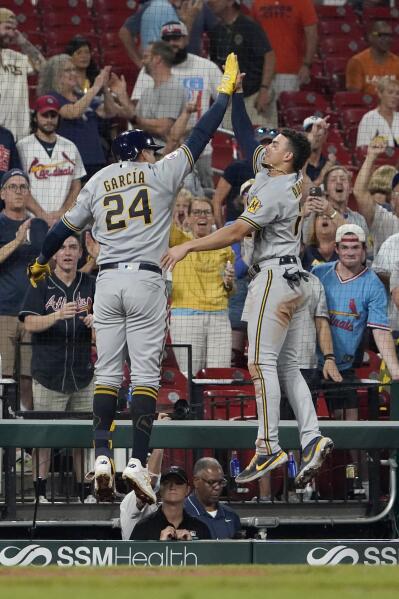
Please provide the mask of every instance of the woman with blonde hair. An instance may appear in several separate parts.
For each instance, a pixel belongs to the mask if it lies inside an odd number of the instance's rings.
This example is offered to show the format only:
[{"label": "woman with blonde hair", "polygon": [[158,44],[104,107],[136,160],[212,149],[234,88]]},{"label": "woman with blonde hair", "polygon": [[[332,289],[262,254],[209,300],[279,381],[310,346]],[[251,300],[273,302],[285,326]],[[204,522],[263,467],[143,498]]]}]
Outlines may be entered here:
[{"label": "woman with blonde hair", "polygon": [[399,114],[398,110],[399,104],[399,81],[386,77],[382,77],[376,86],[378,91],[379,103],[378,107],[366,113],[361,120],[358,129],[356,146],[368,146],[374,138],[383,138],[389,147],[399,147]]},{"label": "woman with blonde hair", "polygon": [[[61,118],[57,133],[75,143],[79,150],[87,173],[87,179],[105,165],[106,159],[99,132],[99,119],[117,116],[124,117],[124,110],[116,104],[109,88],[111,66],[104,67],[96,77],[91,87],[83,94],[79,88],[76,67],[68,54],[59,54],[50,58],[43,67],[40,73],[37,92],[38,96],[49,94],[55,97],[61,105],[60,114]],[[122,91],[119,99],[122,106],[129,103],[128,93]],[[99,97],[101,91],[103,95]]]},{"label": "woman with blonde hair", "polygon": [[368,193],[372,196],[374,201],[391,211],[391,205],[390,205],[392,190],[392,182],[394,177],[398,171],[396,168],[390,165],[382,165],[375,170],[372,175],[368,184]]}]

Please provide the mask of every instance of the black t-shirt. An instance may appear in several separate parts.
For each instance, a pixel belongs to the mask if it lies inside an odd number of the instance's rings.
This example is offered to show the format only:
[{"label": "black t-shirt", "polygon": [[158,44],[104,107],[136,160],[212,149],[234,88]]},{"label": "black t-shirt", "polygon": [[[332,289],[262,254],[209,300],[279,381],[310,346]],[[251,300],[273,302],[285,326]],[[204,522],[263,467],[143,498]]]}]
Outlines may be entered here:
[{"label": "black t-shirt", "polygon": [[[40,254],[41,248],[48,229],[46,222],[37,218],[32,218],[29,234],[30,242],[21,244],[5,261],[0,264],[0,315],[17,316],[20,310],[23,299],[29,284],[26,272],[28,264],[34,261],[35,257]],[[13,241],[19,228],[27,218],[20,220],[15,220],[7,217],[3,211],[0,215],[0,248]]]},{"label": "black t-shirt", "polygon": [[319,176],[323,168],[327,161],[326,156],[322,155],[321,154],[319,162],[317,166],[315,166],[309,163],[308,164],[306,168],[306,174],[310,179],[312,181],[316,180]]},{"label": "black t-shirt", "polygon": [[[160,535],[162,530],[169,526],[173,526],[166,518],[162,510],[162,506],[160,506],[156,512],[147,518],[138,523],[134,528],[130,538],[132,540],[160,540]],[[207,539],[211,539],[211,534],[206,524],[191,516],[183,509],[183,519],[177,529],[185,529],[191,532],[193,540],[196,539],[202,540]]]},{"label": "black t-shirt", "polygon": [[36,288],[29,286],[19,317],[22,322],[27,315],[45,315],[54,313],[61,309],[64,304],[73,301],[77,302],[77,313],[73,319],[59,320],[47,330],[32,335],[32,375],[34,379],[47,388],[58,392],[71,393],[87,386],[93,377],[93,366],[91,360],[91,330],[82,322],[81,318],[92,312],[95,289],[95,279],[86,274],[78,272],[72,284],[68,288],[54,273],[44,281],[39,282]]},{"label": "black t-shirt", "polygon": [[[1,126],[0,127],[0,180],[1,182],[2,175],[9,170],[15,168],[21,168],[20,158],[17,151],[15,142],[13,134],[7,129]],[[1,200],[2,206],[4,202]]]},{"label": "black t-shirt", "polygon": [[233,221],[237,219],[242,213],[244,209],[240,197],[240,186],[246,181],[254,177],[253,169],[249,162],[245,160],[236,160],[227,166],[223,173],[223,177],[232,187],[226,198],[226,222]]},{"label": "black t-shirt", "polygon": [[248,17],[240,14],[232,24],[228,24],[221,22],[212,29],[209,34],[210,42],[210,59],[222,68],[225,63],[228,54],[232,52],[236,53],[240,67],[241,72],[246,73],[243,83],[243,92],[245,97],[249,96],[257,92],[260,87],[262,75],[264,58],[264,54],[272,50],[271,46],[267,37],[260,25]]},{"label": "black t-shirt", "polygon": [[[327,261],[320,253],[317,247],[312,245],[307,245],[304,252],[303,256],[301,260],[302,265],[305,270],[311,271],[313,267],[319,264],[327,262]],[[328,261],[332,262],[338,260],[338,255],[334,250]]]}]

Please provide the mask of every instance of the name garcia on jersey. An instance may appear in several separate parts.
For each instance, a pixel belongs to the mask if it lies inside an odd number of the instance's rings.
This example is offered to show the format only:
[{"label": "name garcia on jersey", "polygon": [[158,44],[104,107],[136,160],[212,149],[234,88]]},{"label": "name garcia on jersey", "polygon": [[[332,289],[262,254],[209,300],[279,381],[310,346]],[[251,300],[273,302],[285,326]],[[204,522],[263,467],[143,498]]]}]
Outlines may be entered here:
[{"label": "name garcia on jersey", "polygon": [[135,170],[124,174],[122,174],[117,177],[113,177],[110,179],[103,182],[105,190],[108,192],[124,187],[131,185],[138,184],[146,184],[145,179],[144,172],[140,170]]}]

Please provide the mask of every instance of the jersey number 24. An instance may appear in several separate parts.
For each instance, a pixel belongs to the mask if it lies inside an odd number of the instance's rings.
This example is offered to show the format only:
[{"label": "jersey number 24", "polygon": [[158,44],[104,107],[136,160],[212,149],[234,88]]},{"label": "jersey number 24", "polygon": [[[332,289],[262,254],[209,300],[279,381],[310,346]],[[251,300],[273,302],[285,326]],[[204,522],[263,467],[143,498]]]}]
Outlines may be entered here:
[{"label": "jersey number 24", "polygon": [[[124,212],[125,207],[124,202],[124,198],[119,194],[112,194],[104,197],[103,204],[105,208],[109,207],[106,214],[106,224],[108,232],[126,228],[126,219],[124,218],[117,220]],[[128,212],[128,217],[129,219],[142,217],[145,225],[151,224],[152,220],[151,219],[152,211],[150,205],[148,190],[146,188],[142,188],[137,193],[130,205]]]}]

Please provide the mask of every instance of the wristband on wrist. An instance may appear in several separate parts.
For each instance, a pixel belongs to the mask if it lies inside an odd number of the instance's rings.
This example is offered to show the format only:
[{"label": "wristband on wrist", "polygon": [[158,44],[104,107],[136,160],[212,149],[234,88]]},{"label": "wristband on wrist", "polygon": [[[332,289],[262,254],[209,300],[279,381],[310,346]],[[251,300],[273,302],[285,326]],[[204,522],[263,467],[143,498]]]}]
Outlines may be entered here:
[{"label": "wristband on wrist", "polygon": [[334,219],[337,214],[337,212],[335,209],[331,215],[330,214],[330,219]]},{"label": "wristband on wrist", "polygon": [[268,89],[269,87],[269,86],[265,84],[262,84],[261,83],[260,88],[263,88]]},{"label": "wristband on wrist", "polygon": [[335,354],[329,353],[331,354],[325,354],[324,357],[325,362],[327,360],[331,360],[335,361],[336,359],[334,355]]}]

